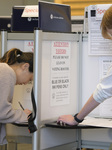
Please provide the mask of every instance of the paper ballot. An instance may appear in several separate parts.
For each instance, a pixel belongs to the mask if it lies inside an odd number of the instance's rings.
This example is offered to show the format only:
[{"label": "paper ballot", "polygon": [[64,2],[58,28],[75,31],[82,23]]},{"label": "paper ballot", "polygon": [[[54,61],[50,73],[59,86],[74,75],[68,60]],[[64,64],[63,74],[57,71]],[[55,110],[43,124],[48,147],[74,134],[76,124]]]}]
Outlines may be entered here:
[{"label": "paper ballot", "polygon": [[84,125],[88,125],[92,126],[101,127],[112,128],[112,119],[100,118],[91,117],[87,116],[82,123],[79,124]]}]

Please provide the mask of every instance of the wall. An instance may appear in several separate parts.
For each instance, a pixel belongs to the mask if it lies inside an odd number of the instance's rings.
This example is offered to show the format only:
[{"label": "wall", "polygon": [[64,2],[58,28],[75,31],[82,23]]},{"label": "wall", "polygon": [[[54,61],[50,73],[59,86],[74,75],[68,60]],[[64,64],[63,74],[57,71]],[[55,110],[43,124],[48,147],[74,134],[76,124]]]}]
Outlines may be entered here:
[{"label": "wall", "polygon": [[[12,11],[12,7],[14,6],[21,5],[37,5],[38,4],[38,0],[8,0],[10,1],[6,0],[0,0],[0,16],[10,16]],[[55,0],[42,0],[45,1],[53,2]]]},{"label": "wall", "polygon": [[0,0],[0,16],[10,16],[12,11],[12,7],[15,5],[24,5],[24,0],[9,0],[11,1],[5,0]]},{"label": "wall", "polygon": [[112,0],[99,0],[101,1],[97,0],[54,0],[56,4],[57,3],[66,4],[71,6],[71,15],[74,16],[83,16],[84,14],[84,8],[90,5],[103,4],[111,4],[112,2]]}]

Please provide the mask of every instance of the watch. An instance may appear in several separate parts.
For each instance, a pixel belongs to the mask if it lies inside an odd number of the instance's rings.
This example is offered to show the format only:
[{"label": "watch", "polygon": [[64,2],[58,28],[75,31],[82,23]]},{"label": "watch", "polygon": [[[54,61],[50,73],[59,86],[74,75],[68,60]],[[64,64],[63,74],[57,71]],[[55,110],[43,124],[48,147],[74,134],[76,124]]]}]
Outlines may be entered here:
[{"label": "watch", "polygon": [[75,122],[76,121],[79,123],[81,123],[84,119],[81,120],[77,118],[78,113],[74,115]]}]

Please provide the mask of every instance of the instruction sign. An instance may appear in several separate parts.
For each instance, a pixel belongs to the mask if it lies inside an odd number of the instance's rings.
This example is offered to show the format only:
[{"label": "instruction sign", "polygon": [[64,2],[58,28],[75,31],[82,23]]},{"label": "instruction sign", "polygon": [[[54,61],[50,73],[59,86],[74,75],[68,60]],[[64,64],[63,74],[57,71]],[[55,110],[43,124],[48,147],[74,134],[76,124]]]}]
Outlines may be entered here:
[{"label": "instruction sign", "polygon": [[34,52],[34,41],[24,41],[24,52]]},{"label": "instruction sign", "polygon": [[89,54],[90,55],[112,55],[112,41],[107,39],[104,39],[102,36],[100,27],[103,15],[104,15],[104,13],[112,4],[104,4],[106,5],[101,4],[99,5],[90,5],[88,8],[88,29],[89,27],[88,32],[89,30],[88,38]]},{"label": "instruction sign", "polygon": [[51,106],[61,105],[68,104],[69,104],[70,96],[70,51],[71,43],[66,41],[54,41],[52,42],[51,57],[51,85]]}]

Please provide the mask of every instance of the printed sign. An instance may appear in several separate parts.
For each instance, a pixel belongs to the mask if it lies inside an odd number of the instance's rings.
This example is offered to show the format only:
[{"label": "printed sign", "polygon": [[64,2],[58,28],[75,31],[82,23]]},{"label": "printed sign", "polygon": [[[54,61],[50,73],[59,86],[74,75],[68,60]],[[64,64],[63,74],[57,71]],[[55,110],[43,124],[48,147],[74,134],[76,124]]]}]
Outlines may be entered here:
[{"label": "printed sign", "polygon": [[38,11],[38,5],[28,5],[30,6],[25,6],[24,10],[22,14],[22,17],[38,17],[39,12]]},{"label": "printed sign", "polygon": [[[89,55],[112,55],[112,40],[104,39],[102,36],[100,27],[101,23],[101,19],[100,19],[102,16],[104,12],[107,8],[108,7],[111,5],[105,4],[105,10],[104,5],[90,5],[88,8],[88,32],[89,30],[88,39],[88,47],[89,47],[88,51]],[[97,9],[97,14],[95,13],[96,11]]]},{"label": "printed sign", "polygon": [[62,41],[53,41],[52,44],[51,61],[51,106],[61,105],[68,104],[69,104],[70,96],[70,42]]},{"label": "printed sign", "polygon": [[102,18],[105,12],[112,4],[108,4],[104,5],[106,4],[102,4],[100,5],[96,5],[96,20],[102,20]]},{"label": "printed sign", "polygon": [[24,52],[34,52],[34,41],[24,41]]},{"label": "printed sign", "polygon": [[[112,57],[100,57],[99,60],[100,75],[100,79],[101,78],[107,77],[106,76],[108,72],[112,67]],[[107,118],[112,117],[112,97],[110,98],[109,98],[102,103],[99,107],[100,111],[100,117],[104,117]]]}]

